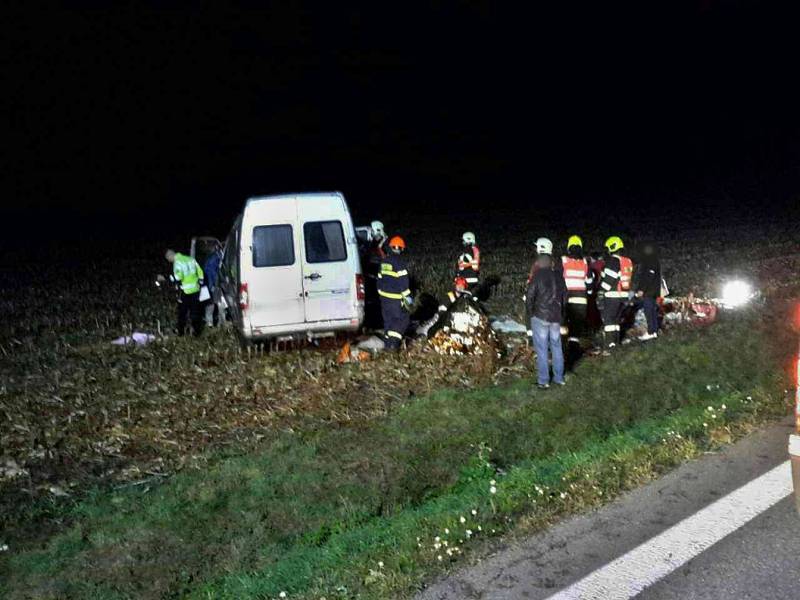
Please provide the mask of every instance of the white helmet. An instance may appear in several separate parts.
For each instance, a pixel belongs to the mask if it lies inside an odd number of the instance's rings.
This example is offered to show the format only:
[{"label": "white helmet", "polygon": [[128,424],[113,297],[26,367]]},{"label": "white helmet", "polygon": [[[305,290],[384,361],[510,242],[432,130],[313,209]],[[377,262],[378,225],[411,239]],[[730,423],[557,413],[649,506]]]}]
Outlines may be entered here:
[{"label": "white helmet", "polygon": [[462,240],[464,245],[475,245],[476,243],[476,237],[474,233],[470,232],[465,232],[462,236]]},{"label": "white helmet", "polygon": [[553,245],[552,241],[547,238],[541,237],[536,240],[536,250],[538,254],[552,255]]},{"label": "white helmet", "polygon": [[385,238],[386,236],[384,228],[384,224],[380,221],[376,220],[372,221],[370,226],[372,231],[373,238]]}]

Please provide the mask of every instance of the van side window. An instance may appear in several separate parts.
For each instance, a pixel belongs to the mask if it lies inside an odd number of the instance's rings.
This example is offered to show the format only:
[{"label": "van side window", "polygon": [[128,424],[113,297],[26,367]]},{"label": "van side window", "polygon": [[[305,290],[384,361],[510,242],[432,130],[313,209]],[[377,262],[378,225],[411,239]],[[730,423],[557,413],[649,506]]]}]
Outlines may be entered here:
[{"label": "van side window", "polygon": [[253,267],[261,267],[287,266],[294,264],[295,260],[292,225],[270,225],[268,226],[258,226],[253,228]]},{"label": "van side window", "polygon": [[343,261],[347,259],[347,253],[342,224],[338,221],[324,221],[320,222],[308,222],[304,224],[304,234],[306,258],[308,263],[319,263]]}]

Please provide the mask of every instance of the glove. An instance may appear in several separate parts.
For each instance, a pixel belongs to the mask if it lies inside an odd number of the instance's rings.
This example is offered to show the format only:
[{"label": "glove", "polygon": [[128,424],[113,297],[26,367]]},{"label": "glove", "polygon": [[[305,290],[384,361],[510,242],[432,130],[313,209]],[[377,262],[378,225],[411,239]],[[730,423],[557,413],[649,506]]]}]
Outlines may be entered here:
[{"label": "glove", "polygon": [[409,307],[413,305],[414,301],[412,296],[409,295],[404,297],[404,301],[407,307],[408,306]]}]

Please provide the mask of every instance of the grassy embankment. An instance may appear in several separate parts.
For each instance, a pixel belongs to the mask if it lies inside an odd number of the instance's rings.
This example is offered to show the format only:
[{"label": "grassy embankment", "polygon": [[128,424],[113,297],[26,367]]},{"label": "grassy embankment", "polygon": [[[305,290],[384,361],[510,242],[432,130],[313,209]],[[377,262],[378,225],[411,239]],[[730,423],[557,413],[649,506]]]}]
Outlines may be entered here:
[{"label": "grassy embankment", "polygon": [[722,322],[709,329],[681,331],[650,345],[625,348],[610,359],[583,362],[566,388],[534,393],[529,382],[465,392],[442,391],[407,402],[382,419],[353,428],[337,426],[306,433],[285,431],[257,454],[221,460],[207,470],[181,473],[162,484],[99,491],[63,511],[69,526],[42,547],[12,549],[0,559],[0,595],[9,598],[40,597],[120,598],[124,597],[273,598],[285,591],[290,598],[397,598],[409,593],[424,579],[480,545],[480,540],[513,528],[535,529],[562,515],[600,503],[717,443],[728,441],[756,422],[786,412],[785,345],[752,316],[737,322]]}]

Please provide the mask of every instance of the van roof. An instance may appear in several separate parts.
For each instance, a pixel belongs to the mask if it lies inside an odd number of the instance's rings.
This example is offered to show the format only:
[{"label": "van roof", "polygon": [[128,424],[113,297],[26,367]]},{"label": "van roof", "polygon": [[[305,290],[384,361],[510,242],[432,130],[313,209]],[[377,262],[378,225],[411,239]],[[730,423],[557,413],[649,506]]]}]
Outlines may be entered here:
[{"label": "van roof", "polygon": [[291,198],[306,199],[328,197],[337,197],[344,200],[344,197],[342,193],[338,191],[333,191],[329,192],[315,192],[293,193],[287,193],[275,195],[257,196],[248,198],[246,202],[246,206],[252,202],[272,201],[285,200]]}]

